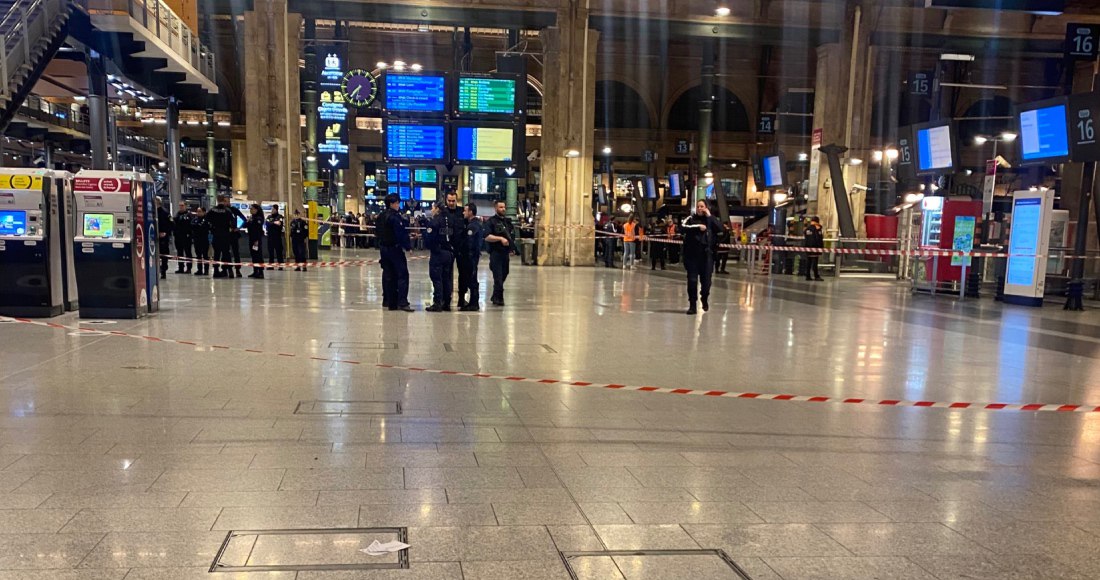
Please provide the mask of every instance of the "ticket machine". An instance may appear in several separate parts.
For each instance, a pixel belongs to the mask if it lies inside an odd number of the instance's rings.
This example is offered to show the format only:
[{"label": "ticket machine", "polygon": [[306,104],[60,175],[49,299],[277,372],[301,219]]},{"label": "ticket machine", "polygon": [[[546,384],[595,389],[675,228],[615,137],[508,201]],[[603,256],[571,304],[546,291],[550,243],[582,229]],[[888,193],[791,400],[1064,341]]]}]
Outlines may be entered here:
[{"label": "ticket machine", "polygon": [[74,214],[74,255],[80,302],[80,317],[85,318],[138,318],[159,309],[157,235],[152,180],[147,174],[131,172],[86,170],[78,173],[73,180]]},{"label": "ticket machine", "polygon": [[49,317],[77,308],[77,294],[72,252],[70,173],[37,169],[0,169],[0,314],[12,316]]}]

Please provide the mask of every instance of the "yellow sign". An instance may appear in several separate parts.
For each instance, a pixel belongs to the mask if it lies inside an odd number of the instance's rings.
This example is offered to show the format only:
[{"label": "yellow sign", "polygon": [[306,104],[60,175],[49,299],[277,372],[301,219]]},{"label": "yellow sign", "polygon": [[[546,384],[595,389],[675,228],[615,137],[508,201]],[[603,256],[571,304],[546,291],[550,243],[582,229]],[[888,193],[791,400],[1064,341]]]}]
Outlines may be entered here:
[{"label": "yellow sign", "polygon": [[304,181],[303,184],[304,187],[324,187],[324,181]]},{"label": "yellow sign", "polygon": [[10,189],[23,190],[42,189],[42,176],[20,175],[0,174],[0,189]]}]

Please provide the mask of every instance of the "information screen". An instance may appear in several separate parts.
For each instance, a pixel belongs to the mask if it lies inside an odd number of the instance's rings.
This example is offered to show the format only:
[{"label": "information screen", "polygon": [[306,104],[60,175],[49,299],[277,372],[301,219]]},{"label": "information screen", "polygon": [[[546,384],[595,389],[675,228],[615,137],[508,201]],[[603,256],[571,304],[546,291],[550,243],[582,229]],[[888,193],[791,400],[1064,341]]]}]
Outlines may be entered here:
[{"label": "information screen", "polygon": [[431,124],[389,123],[386,128],[386,159],[395,159],[417,161],[440,161],[446,157],[446,128],[443,123]]},{"label": "information screen", "polygon": [[458,111],[462,113],[514,115],[516,107],[516,79],[507,79],[463,76],[458,79]]},{"label": "information screen", "polygon": [[403,199],[411,199],[411,188],[407,186],[396,186],[392,185],[388,187],[388,193],[397,195]]},{"label": "information screen", "polygon": [[1066,110],[1067,106],[1063,103],[1051,106],[1021,111],[1019,119],[1022,158],[1024,162],[1039,162],[1051,160],[1065,160],[1069,154],[1069,143]]},{"label": "information screen", "polygon": [[674,172],[669,174],[669,198],[678,198],[682,196],[682,186],[680,176],[680,174]]},{"label": "information screen", "polygon": [[511,162],[513,157],[514,129],[508,128],[463,127],[456,127],[456,156],[458,161],[467,163],[488,162]]},{"label": "information screen", "polygon": [[918,129],[916,137],[918,148],[918,163],[919,171],[926,172],[951,169],[953,165],[953,152],[951,128],[948,124],[933,127]]},{"label": "information screen", "polygon": [[1011,285],[1031,287],[1035,281],[1037,262],[1036,255],[1039,249],[1042,220],[1042,198],[1034,197],[1013,200],[1012,226],[1007,263],[1006,282]]},{"label": "information screen", "polygon": [[385,78],[385,109],[389,111],[420,113],[436,113],[443,114],[445,110],[446,80],[443,75],[419,75],[395,73],[386,73]]},{"label": "information screen", "polygon": [[779,156],[768,156],[763,159],[762,167],[764,180],[764,185],[766,188],[781,187],[784,185],[783,165]]},{"label": "information screen", "polygon": [[388,168],[387,171],[387,181],[391,183],[407,183],[409,180],[409,169]]},{"label": "information screen", "polygon": [[437,190],[433,187],[416,187],[415,190],[417,200],[422,201],[435,201],[437,198]]},{"label": "information screen", "polygon": [[655,178],[651,177],[647,177],[645,181],[645,197],[649,199],[657,199],[657,194],[656,183]]},{"label": "information screen", "polygon": [[421,168],[419,169],[415,169],[414,174],[414,181],[418,183],[437,183],[438,175],[436,169],[428,168]]},{"label": "information screen", "polygon": [[26,233],[26,211],[13,211],[5,210],[0,212],[0,236],[20,236]]},{"label": "information screen", "polygon": [[114,214],[85,213],[83,216],[83,237],[90,238],[108,238],[112,237],[114,229]]}]

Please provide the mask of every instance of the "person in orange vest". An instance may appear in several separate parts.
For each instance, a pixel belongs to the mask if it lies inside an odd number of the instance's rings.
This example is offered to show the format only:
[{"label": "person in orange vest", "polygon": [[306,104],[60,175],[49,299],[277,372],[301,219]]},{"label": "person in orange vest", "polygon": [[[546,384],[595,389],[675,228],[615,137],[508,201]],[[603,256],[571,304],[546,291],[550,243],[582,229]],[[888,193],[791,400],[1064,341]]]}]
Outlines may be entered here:
[{"label": "person in orange vest", "polygon": [[623,268],[632,268],[636,259],[636,249],[638,237],[642,234],[642,227],[637,223],[635,215],[631,214],[623,227],[624,235],[624,247]]}]

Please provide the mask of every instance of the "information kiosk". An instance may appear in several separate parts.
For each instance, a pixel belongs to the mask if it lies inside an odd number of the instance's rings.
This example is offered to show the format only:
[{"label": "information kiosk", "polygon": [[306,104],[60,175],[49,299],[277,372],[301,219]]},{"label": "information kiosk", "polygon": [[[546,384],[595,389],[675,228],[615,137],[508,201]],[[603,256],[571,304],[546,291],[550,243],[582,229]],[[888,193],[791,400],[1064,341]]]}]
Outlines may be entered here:
[{"label": "information kiosk", "polygon": [[77,307],[76,281],[73,264],[72,247],[70,185],[70,173],[37,169],[6,169],[0,172],[0,273],[0,314],[12,316],[49,317]]},{"label": "information kiosk", "polygon": [[137,318],[158,310],[159,298],[158,288],[157,221],[154,207],[152,182],[147,174],[131,172],[84,170],[73,178],[74,214],[74,254],[79,292],[81,318]]},{"label": "information kiosk", "polygon": [[1051,190],[1038,191],[1016,191],[1013,196],[1011,226],[1004,292],[1005,303],[1029,306],[1042,306],[1045,289],[1047,255],[1049,251],[1049,244],[1055,192]]}]

